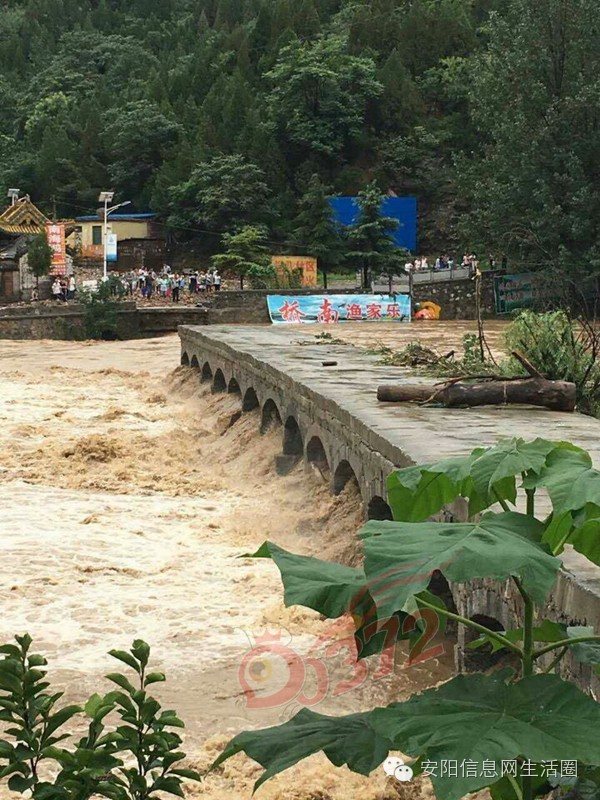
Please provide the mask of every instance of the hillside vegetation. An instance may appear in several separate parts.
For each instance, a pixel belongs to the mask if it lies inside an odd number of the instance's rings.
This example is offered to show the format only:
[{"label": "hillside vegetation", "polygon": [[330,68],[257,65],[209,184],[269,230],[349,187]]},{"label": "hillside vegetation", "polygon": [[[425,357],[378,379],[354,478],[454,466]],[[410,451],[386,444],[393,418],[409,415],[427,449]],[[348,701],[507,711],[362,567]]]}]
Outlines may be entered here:
[{"label": "hillside vegetation", "polygon": [[138,210],[156,210],[178,241],[209,231],[217,248],[221,233],[254,224],[268,225],[270,240],[293,245],[303,199],[315,174],[326,192],[355,193],[374,180],[384,190],[419,197],[421,250],[469,248],[507,254],[534,265],[597,262],[600,209],[600,52],[597,47],[599,20],[596,0],[4,0],[0,11],[0,190],[16,185],[47,210],[69,217],[94,208],[99,189],[115,188],[119,200],[131,199]]}]

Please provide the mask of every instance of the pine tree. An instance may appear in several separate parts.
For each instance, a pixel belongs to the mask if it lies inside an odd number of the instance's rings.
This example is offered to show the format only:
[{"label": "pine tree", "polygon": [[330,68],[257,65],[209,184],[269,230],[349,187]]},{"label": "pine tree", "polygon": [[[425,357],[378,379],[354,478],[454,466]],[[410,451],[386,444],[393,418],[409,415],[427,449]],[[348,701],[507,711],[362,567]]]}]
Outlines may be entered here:
[{"label": "pine tree", "polygon": [[382,202],[384,198],[381,191],[375,182],[371,182],[357,195],[358,217],[347,233],[351,248],[347,255],[348,260],[362,270],[362,289],[369,289],[375,272],[390,274],[391,270],[396,270],[400,259],[400,251],[392,237],[398,226],[397,220],[384,216],[382,212]]},{"label": "pine tree", "polygon": [[299,203],[299,212],[296,218],[293,236],[293,242],[301,253],[317,258],[317,265],[323,276],[323,285],[327,290],[327,274],[334,268],[339,266],[343,261],[345,244],[339,227],[336,223],[327,196],[327,189],[323,184],[317,174],[313,174]]}]

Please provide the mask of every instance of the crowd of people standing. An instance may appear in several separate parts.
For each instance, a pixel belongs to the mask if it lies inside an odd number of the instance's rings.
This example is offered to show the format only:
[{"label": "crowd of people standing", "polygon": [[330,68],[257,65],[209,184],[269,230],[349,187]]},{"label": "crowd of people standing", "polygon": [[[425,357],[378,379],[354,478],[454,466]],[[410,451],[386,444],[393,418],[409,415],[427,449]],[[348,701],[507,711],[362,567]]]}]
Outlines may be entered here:
[{"label": "crowd of people standing", "polygon": [[156,296],[170,299],[174,302],[179,302],[183,292],[187,290],[191,294],[207,294],[221,289],[222,279],[216,268],[203,272],[197,270],[189,274],[173,273],[167,264],[159,274],[155,270],[141,269],[124,274],[112,273],[110,277],[111,285],[111,293],[115,295],[123,293],[131,297],[140,297],[148,300]]},{"label": "crowd of people standing", "polygon": [[[74,275],[69,276],[71,277],[55,277],[55,278],[52,284],[52,296],[55,301],[66,302],[75,298],[76,290],[76,281]],[[38,294],[37,289],[34,289],[32,295],[32,300],[38,300]]]},{"label": "crowd of people standing", "polygon": [[[469,275],[476,275],[480,270],[480,263],[477,254],[473,253],[464,253],[462,260],[457,263],[454,256],[446,254],[438,256],[433,263],[430,263],[427,257],[418,257],[411,261],[407,261],[405,265],[405,270],[407,273],[421,272],[431,270],[435,271],[452,270],[456,268],[469,269]],[[489,269],[496,269],[498,265],[495,257],[491,253],[488,257]],[[506,270],[506,257],[502,258],[502,268]]]}]

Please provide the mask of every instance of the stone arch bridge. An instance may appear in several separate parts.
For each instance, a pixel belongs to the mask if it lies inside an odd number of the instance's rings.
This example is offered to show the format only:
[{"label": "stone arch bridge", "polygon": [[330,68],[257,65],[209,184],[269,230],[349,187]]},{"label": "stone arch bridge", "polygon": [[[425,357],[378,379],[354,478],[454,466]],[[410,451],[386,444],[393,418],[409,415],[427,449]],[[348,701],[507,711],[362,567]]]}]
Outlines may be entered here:
[{"label": "stone arch bridge", "polygon": [[[600,464],[600,421],[574,414],[515,408],[445,409],[378,404],[375,392],[379,383],[413,379],[406,371],[378,365],[376,357],[353,346],[312,336],[309,327],[230,326],[180,327],[181,364],[197,370],[200,382],[210,383],[213,391],[240,395],[240,414],[259,409],[261,432],[276,424],[282,428],[282,447],[276,466],[283,475],[301,460],[319,470],[334,494],[340,493],[350,480],[357,483],[367,519],[392,519],[387,501],[386,478],[396,468],[464,454],[479,445],[490,445],[503,436],[549,437],[569,440],[589,450],[596,464]],[[547,614],[559,622],[600,625],[600,570],[573,551],[563,558],[568,569],[560,573],[548,604]],[[518,627],[521,615],[521,599],[509,584],[478,581],[465,586],[437,586],[461,614],[502,630]],[[590,667],[568,661],[565,671],[581,686],[600,693],[600,686]],[[455,656],[460,669],[479,668],[483,662],[466,647],[465,631],[461,627]],[[442,513],[446,519],[464,519],[460,505]]]}]

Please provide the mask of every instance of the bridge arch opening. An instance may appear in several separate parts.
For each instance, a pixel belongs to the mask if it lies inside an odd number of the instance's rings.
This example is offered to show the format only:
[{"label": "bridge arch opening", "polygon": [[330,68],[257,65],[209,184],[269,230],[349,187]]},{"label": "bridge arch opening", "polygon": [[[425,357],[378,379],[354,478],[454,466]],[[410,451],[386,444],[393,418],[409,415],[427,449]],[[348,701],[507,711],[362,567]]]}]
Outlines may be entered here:
[{"label": "bridge arch opening", "polygon": [[308,463],[316,467],[323,477],[328,481],[330,474],[330,468],[325,449],[320,438],[317,436],[313,436],[308,442],[306,450],[306,458]]},{"label": "bridge arch opening", "polygon": [[227,390],[229,394],[236,394],[241,396],[241,389],[237,380],[232,377],[228,385]]},{"label": "bridge arch opening", "polygon": [[273,400],[269,397],[264,404],[262,409],[260,433],[264,434],[275,425],[282,426],[282,421],[280,413],[277,406]]},{"label": "bridge arch opening", "polygon": [[182,366],[186,366],[186,367],[190,365],[190,360],[188,354],[184,351],[181,356],[180,362]]},{"label": "bridge arch opening", "polygon": [[367,519],[372,520],[393,520],[392,510],[386,501],[381,496],[373,496],[368,504],[367,511]]},{"label": "bridge arch opening", "polygon": [[342,460],[338,465],[334,473],[333,486],[333,493],[338,496],[348,484],[353,484],[358,492],[360,493],[360,486],[356,475],[352,467],[348,461]]},{"label": "bridge arch opening", "polygon": [[217,369],[214,374],[212,390],[215,393],[227,392],[227,384],[223,373],[221,369]]},{"label": "bridge arch opening", "polygon": [[286,420],[284,428],[283,445],[283,455],[295,456],[299,459],[303,455],[304,449],[302,437],[297,421],[294,417],[290,416]]},{"label": "bridge arch opening", "polygon": [[200,367],[199,362],[196,356],[194,355],[191,360],[190,365],[191,368],[199,372],[200,371]]},{"label": "bridge arch opening", "polygon": [[212,381],[213,373],[209,363],[205,362],[202,368],[201,373],[201,382],[208,382]]},{"label": "bridge arch opening", "polygon": [[[448,610],[454,614],[458,614],[458,610],[449,584],[444,575],[438,570],[434,570],[427,588],[433,594],[441,599]],[[449,619],[446,624],[446,633],[450,636],[456,636],[458,628],[457,623],[453,620]]]},{"label": "bridge arch opening", "polygon": [[259,407],[259,401],[254,388],[250,387],[246,391],[243,398],[242,405],[242,412],[248,412],[253,411]]}]

